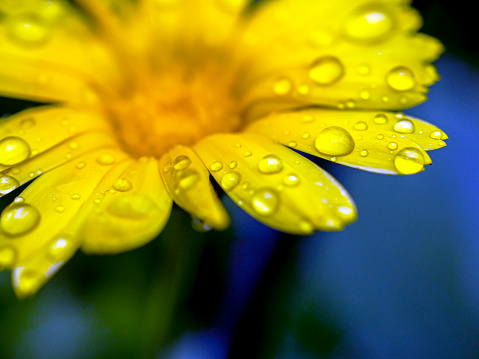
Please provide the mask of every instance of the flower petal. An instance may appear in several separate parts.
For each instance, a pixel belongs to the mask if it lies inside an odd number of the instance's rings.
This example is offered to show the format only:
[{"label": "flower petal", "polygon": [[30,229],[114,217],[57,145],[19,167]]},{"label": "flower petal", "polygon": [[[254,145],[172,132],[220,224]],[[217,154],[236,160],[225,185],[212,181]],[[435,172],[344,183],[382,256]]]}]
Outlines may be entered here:
[{"label": "flower petal", "polygon": [[315,104],[332,107],[369,109],[373,108],[400,109],[411,107],[424,101],[428,86],[434,83],[438,78],[435,68],[429,63],[437,58],[442,51],[442,45],[436,40],[423,34],[413,34],[421,24],[420,16],[402,0],[321,2],[310,0],[282,0],[267,2],[256,12],[244,33],[242,41],[248,49],[244,55],[245,65],[238,80],[237,91],[243,98],[243,107],[248,110],[264,102],[270,103],[262,112],[267,112],[286,100],[296,105]]},{"label": "flower petal", "polygon": [[328,230],[337,230],[356,219],[356,209],[352,200],[343,187],[326,172],[302,156],[261,136],[252,134],[228,135],[230,134],[208,136],[193,147],[215,179],[235,203],[255,218],[269,226],[286,232],[298,234],[312,234],[315,229]]},{"label": "flower petal", "polygon": [[426,122],[399,114],[380,112],[361,111],[361,112],[315,109],[278,114],[274,114],[251,124],[245,131],[262,134],[280,143],[300,151],[345,165],[373,172],[389,174],[412,174],[423,170],[425,165],[431,164],[431,159],[421,146],[431,149],[446,146],[442,139],[448,137],[436,127]]},{"label": "flower petal", "polygon": [[199,219],[208,226],[215,229],[222,230],[228,227],[230,222],[228,214],[219,200],[211,184],[209,177],[209,173],[202,162],[191,148],[183,146],[176,146],[161,158],[159,165],[161,175],[168,191],[175,202],[194,217]]},{"label": "flower petal", "polygon": [[77,168],[76,163],[70,162],[55,170],[41,176],[23,191],[14,201],[11,205],[5,208],[0,217],[0,263],[3,267],[14,268],[12,275],[16,294],[20,297],[34,293],[69,259],[80,245],[83,239],[73,225],[78,219],[78,213],[87,200],[94,192],[98,184],[111,169],[114,163],[121,163],[127,159],[127,155],[119,150],[110,149],[86,154],[81,159],[89,164],[83,168]]}]

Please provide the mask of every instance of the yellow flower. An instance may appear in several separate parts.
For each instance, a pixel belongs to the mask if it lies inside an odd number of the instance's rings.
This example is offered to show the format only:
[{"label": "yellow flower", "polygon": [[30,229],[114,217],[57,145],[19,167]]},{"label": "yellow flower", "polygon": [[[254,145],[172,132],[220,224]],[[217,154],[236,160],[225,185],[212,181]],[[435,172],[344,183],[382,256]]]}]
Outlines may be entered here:
[{"label": "yellow flower", "polygon": [[310,234],[317,230],[338,230],[356,219],[356,208],[350,196],[333,177],[292,149],[363,170],[389,174],[414,174],[432,162],[426,152],[444,146],[445,133],[429,123],[394,112],[424,102],[427,88],[439,78],[432,63],[443,50],[439,41],[416,32],[422,21],[406,0],[275,0],[251,7],[246,0],[76,0],[73,5],[65,0],[1,0],[0,5],[0,95],[50,103],[4,118],[0,125],[0,193],[4,195],[37,177],[0,216],[0,267],[11,269],[15,292],[20,297],[34,293],[79,249],[93,254],[120,253],[143,245],[160,233],[168,219],[173,201],[206,226],[221,230],[229,226],[229,218],[210,182],[210,174],[238,206],[266,225],[294,234]]}]

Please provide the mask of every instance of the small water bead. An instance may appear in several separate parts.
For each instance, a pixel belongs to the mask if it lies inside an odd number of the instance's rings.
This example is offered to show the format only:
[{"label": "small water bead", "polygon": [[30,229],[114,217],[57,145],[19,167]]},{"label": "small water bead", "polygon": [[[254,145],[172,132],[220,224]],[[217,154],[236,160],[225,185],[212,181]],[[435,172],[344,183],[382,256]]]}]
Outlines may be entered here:
[{"label": "small water bead", "polygon": [[211,171],[216,172],[222,169],[223,168],[223,164],[221,162],[217,161],[216,161],[212,163],[210,167]]},{"label": "small water bead", "polygon": [[356,104],[354,100],[347,100],[346,103],[346,107],[352,109],[350,108],[354,108],[356,105]]},{"label": "small water bead", "polygon": [[213,229],[202,220],[198,218],[193,218],[191,222],[192,227],[195,231],[200,232],[207,232],[212,230]]},{"label": "small water bead", "polygon": [[315,228],[313,224],[308,220],[301,220],[298,225],[300,230],[306,234],[312,234],[315,230]]},{"label": "small water bead", "polygon": [[318,136],[315,141],[315,147],[318,152],[334,156],[341,156],[346,155],[352,152],[355,145],[354,141],[349,132],[344,129],[340,127],[335,126],[331,126],[324,129]]},{"label": "small water bead", "polygon": [[382,102],[386,103],[389,102],[389,97],[388,96],[384,96],[381,98]]},{"label": "small water bead", "polygon": [[263,173],[266,174],[272,174],[280,172],[283,168],[283,163],[281,159],[274,155],[268,155],[264,157],[258,162],[258,170]]},{"label": "small water bead", "polygon": [[118,191],[121,192],[125,192],[131,190],[133,187],[132,183],[127,179],[125,178],[117,178],[113,184],[113,188]]},{"label": "small water bead", "polygon": [[248,151],[247,151],[243,153],[244,157],[248,157],[252,156],[252,153]]},{"label": "small water bead", "polygon": [[170,166],[171,168],[170,164],[165,164],[165,166],[163,168],[164,173],[168,173],[170,170]]},{"label": "small water bead", "polygon": [[288,144],[289,147],[297,147],[297,142],[293,141],[290,141]]},{"label": "small water bead", "polygon": [[431,133],[430,136],[432,139],[436,139],[438,140],[442,139],[442,133],[439,131],[435,131]]},{"label": "small water bead", "polygon": [[43,43],[49,39],[50,30],[43,21],[39,17],[27,16],[19,16],[12,19],[8,25],[8,28],[10,37],[18,43],[24,45],[39,45]]},{"label": "small water bead", "polygon": [[63,213],[65,209],[66,208],[62,205],[58,205],[60,206],[57,206],[55,210],[57,211],[55,212],[62,213]]},{"label": "small water bead", "polygon": [[377,136],[378,140],[380,140],[384,139],[384,135],[380,134]]},{"label": "small water bead", "polygon": [[286,78],[281,78],[276,81],[273,86],[273,90],[275,94],[280,95],[285,95],[291,92],[292,88],[292,84],[290,80]]},{"label": "small water bead", "polygon": [[231,161],[229,166],[232,170],[233,169],[237,167],[237,162],[235,161]]},{"label": "small water bead", "polygon": [[1,177],[0,175],[0,197],[5,195],[11,192],[20,186],[19,182],[14,178],[10,176],[6,175],[2,175]]},{"label": "small water bead", "polygon": [[301,122],[306,123],[314,122],[315,118],[313,116],[309,115],[305,115],[301,118]]},{"label": "small water bead", "polygon": [[364,90],[359,93],[359,97],[363,100],[369,100],[371,96],[371,94],[368,90]]},{"label": "small water bead", "polygon": [[356,11],[349,17],[344,26],[344,34],[351,39],[361,41],[374,41],[384,37],[392,31],[394,27],[394,21],[391,15],[382,9],[376,7],[368,6]]},{"label": "small water bead", "polygon": [[144,194],[136,193],[131,193],[120,196],[112,198],[114,199],[108,204],[107,211],[114,216],[131,219],[139,219],[143,218],[148,217],[150,213],[156,213],[158,207],[156,203],[148,196]]},{"label": "small water bead", "polygon": [[69,144],[69,148],[73,150],[75,150],[79,148],[79,146],[78,142],[74,141],[73,141]]},{"label": "small water bead", "polygon": [[446,146],[446,145],[445,141],[442,141],[442,140],[438,142],[438,145],[442,147]]},{"label": "small water bead", "polygon": [[380,125],[385,124],[388,122],[388,119],[386,115],[382,114],[379,114],[375,116],[373,120],[374,122],[375,123]]},{"label": "small water bead", "polygon": [[20,235],[28,232],[35,228],[38,224],[40,220],[40,214],[38,210],[31,205],[23,203],[17,204],[17,203],[11,205],[4,210],[0,216],[0,226],[3,231],[4,232],[9,235],[14,236]]},{"label": "small water bead", "polygon": [[16,257],[16,251],[14,247],[11,245],[7,244],[5,245],[1,245],[0,248],[0,269],[3,268],[11,266],[14,262]]},{"label": "small water bead", "polygon": [[181,156],[176,157],[173,166],[173,168],[178,171],[184,170],[190,166],[191,162],[190,158],[186,156],[181,155]]},{"label": "small water bead", "polygon": [[369,154],[367,150],[366,151],[365,149],[361,151],[360,154],[363,158],[364,157],[368,156],[368,154]]},{"label": "small water bead", "polygon": [[414,76],[411,70],[405,67],[396,67],[390,71],[387,75],[386,80],[389,86],[393,89],[397,91],[406,91],[411,89],[415,86],[416,82],[415,81]]},{"label": "small water bead", "polygon": [[80,162],[76,165],[76,168],[81,169],[83,169],[86,165],[86,163],[82,161]]},{"label": "small water bead", "polygon": [[394,142],[390,142],[387,146],[390,150],[394,150],[398,148],[398,144]]},{"label": "small water bead", "polygon": [[15,198],[13,202],[14,203],[24,203],[25,201],[25,199],[23,197],[19,196]]},{"label": "small water bead", "polygon": [[357,69],[358,74],[364,76],[369,75],[371,71],[370,67],[367,65],[360,65]]},{"label": "small water bead", "polygon": [[234,171],[230,171],[225,173],[221,180],[221,187],[226,191],[234,189],[240,182],[241,178],[241,176],[238,172]]},{"label": "small water bead", "polygon": [[303,134],[302,137],[304,139],[309,139],[311,137],[310,133],[307,132]]},{"label": "small water bead", "polygon": [[416,130],[415,129],[414,123],[408,120],[400,120],[395,124],[393,130],[399,133],[403,133],[407,134],[412,133]]},{"label": "small water bead", "polygon": [[182,174],[181,177],[178,182],[178,188],[181,189],[186,190],[192,187],[198,182],[199,176],[197,172],[193,170],[188,170],[188,171]]},{"label": "small water bead", "polygon": [[298,93],[304,96],[308,95],[310,93],[310,89],[308,85],[300,85],[298,88]]},{"label": "small water bead", "polygon": [[64,260],[70,257],[76,249],[72,240],[64,237],[62,237],[52,241],[49,247],[48,252],[49,257],[54,261]]},{"label": "small water bead", "polygon": [[[16,278],[14,280],[15,285],[20,293],[23,295],[30,295],[34,293],[41,284],[45,277],[45,273],[32,269],[23,269],[25,267],[15,268],[13,273]],[[22,270],[19,273],[18,270]]]},{"label": "small water bead", "polygon": [[34,127],[36,123],[35,119],[32,117],[28,117],[23,119],[22,119],[20,124],[23,130],[26,130]]},{"label": "small water bead", "polygon": [[309,77],[316,83],[324,86],[333,84],[339,80],[344,74],[344,69],[342,64],[337,58],[328,56],[320,58],[313,62],[310,68],[309,73]]},{"label": "small water bead", "polygon": [[289,175],[285,177],[284,177],[283,181],[284,185],[288,186],[289,187],[294,187],[298,185],[299,185],[300,181],[298,177],[296,175],[292,174]]},{"label": "small water bead", "polygon": [[75,193],[71,195],[71,199],[75,200],[79,200],[81,197],[81,195],[77,193]]},{"label": "small water bead", "polygon": [[274,189],[266,188],[260,188],[253,196],[251,202],[252,207],[255,212],[260,215],[264,216],[268,216],[273,214],[276,210],[278,206],[279,202],[279,198]]},{"label": "small water bead", "polygon": [[336,206],[335,209],[337,215],[343,219],[346,220],[350,221],[354,219],[356,215],[356,211],[352,208],[347,206]]},{"label": "small water bead", "polygon": [[11,166],[19,163],[25,160],[30,157],[31,151],[29,146],[26,141],[18,137],[6,137],[0,141],[0,165]]},{"label": "small water bead", "polygon": [[282,133],[285,133],[283,134],[287,136],[290,135],[290,131],[288,130],[286,130]]},{"label": "small water bead", "polygon": [[368,129],[368,127],[367,123],[363,121],[360,121],[355,124],[354,129],[358,131],[364,131]]},{"label": "small water bead", "polygon": [[97,162],[101,165],[103,165],[105,166],[113,164],[115,162],[115,158],[110,154],[107,153],[103,154],[102,154],[96,158]]},{"label": "small water bead", "polygon": [[414,174],[419,172],[423,170],[425,161],[424,162],[424,157],[421,152],[414,148],[404,148],[396,154],[394,160],[394,164],[397,170],[401,174]]}]

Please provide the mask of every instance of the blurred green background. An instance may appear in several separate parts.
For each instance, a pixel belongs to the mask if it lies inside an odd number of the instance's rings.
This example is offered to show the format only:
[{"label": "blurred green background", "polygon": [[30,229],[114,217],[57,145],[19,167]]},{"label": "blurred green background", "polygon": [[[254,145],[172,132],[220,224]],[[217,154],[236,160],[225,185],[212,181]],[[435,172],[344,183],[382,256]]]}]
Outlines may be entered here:
[{"label": "blurred green background", "polygon": [[[78,253],[35,297],[20,301],[14,297],[8,272],[0,272],[0,358],[374,358],[479,358],[479,202],[477,150],[478,146],[479,56],[475,13],[464,1],[421,1],[413,2],[423,15],[425,22],[422,32],[438,37],[446,45],[447,53],[436,63],[443,80],[431,88],[429,102],[405,112],[436,124],[449,135],[448,148],[432,153],[433,165],[420,175],[404,177],[382,176],[317,161],[343,183],[357,203],[360,215],[358,222],[339,233],[319,233],[310,237],[292,237],[262,226],[241,211],[227,197],[223,199],[234,221],[229,231],[200,233],[190,228],[190,217],[176,207],[166,229],[157,240],[140,249],[119,256],[94,257]],[[8,99],[0,99],[2,114],[13,113],[32,104]],[[16,191],[0,201],[3,207],[13,199]]]}]

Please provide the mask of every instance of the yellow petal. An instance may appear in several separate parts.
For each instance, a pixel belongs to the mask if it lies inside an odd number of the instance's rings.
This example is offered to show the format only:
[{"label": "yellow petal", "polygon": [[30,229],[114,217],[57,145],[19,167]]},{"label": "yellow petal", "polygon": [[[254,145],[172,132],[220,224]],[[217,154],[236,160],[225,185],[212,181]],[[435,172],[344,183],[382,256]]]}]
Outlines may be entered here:
[{"label": "yellow petal", "polygon": [[[30,159],[40,155],[63,142],[69,139],[73,140],[62,147],[69,147],[63,154],[78,152],[82,152],[80,144],[73,138],[88,131],[103,131],[105,137],[110,131],[107,121],[99,112],[87,111],[77,109],[60,107],[46,106],[26,110],[5,119],[0,122],[0,170],[16,165],[24,160]],[[14,148],[10,146],[10,151],[5,151],[9,143],[22,143],[22,146]],[[17,156],[13,156],[16,152]]]},{"label": "yellow petal", "polygon": [[[98,184],[117,162],[121,164],[127,157],[122,151],[110,149],[87,153],[81,159],[89,164],[82,169],[77,168],[75,163],[70,162],[50,172],[43,175],[26,188],[14,201],[11,205],[5,208],[0,217],[0,253],[4,254],[0,264],[7,268],[13,268],[12,277],[16,294],[20,297],[34,293],[70,258],[81,243],[83,239],[73,225],[78,220],[78,213],[88,199],[94,192]],[[11,256],[7,258],[9,249]]]},{"label": "yellow petal", "polygon": [[275,114],[251,124],[246,131],[262,134],[278,142],[295,149],[304,152],[341,164],[373,172],[389,174],[412,174],[424,170],[424,165],[431,164],[431,159],[421,146],[417,142],[430,147],[429,149],[444,146],[442,140],[444,133],[428,123],[399,114],[394,114],[385,112],[317,110],[316,109],[279,114]]},{"label": "yellow petal", "polygon": [[239,78],[237,91],[242,97],[243,106],[248,110],[267,101],[268,105],[262,112],[272,111],[285,100],[297,106],[307,104],[318,104],[331,107],[369,109],[373,108],[400,109],[411,107],[424,101],[428,86],[434,83],[438,78],[434,68],[429,63],[437,58],[442,51],[442,46],[437,40],[421,34],[413,34],[421,22],[418,14],[401,1],[359,1],[319,2],[311,0],[283,0],[266,2],[253,17],[244,34],[242,41],[248,50],[243,55],[248,61]]},{"label": "yellow petal", "polygon": [[142,246],[155,238],[164,227],[170,215],[172,204],[172,200],[165,187],[159,173],[157,160],[144,158],[139,161],[133,163],[122,171],[112,171],[103,179],[71,225],[80,235],[84,240],[82,247],[83,251],[90,254],[114,254],[126,251]]},{"label": "yellow petal", "polygon": [[[337,230],[356,219],[356,211],[354,203],[343,187],[326,172],[302,156],[262,136],[252,134],[224,135],[208,136],[193,147],[213,176],[230,198],[248,213],[258,220],[272,227],[286,232],[298,234],[312,234],[316,229],[327,230]],[[214,171],[222,165],[220,170]]]},{"label": "yellow petal", "polygon": [[159,165],[161,175],[168,191],[175,202],[182,208],[211,228],[222,230],[228,227],[230,222],[228,214],[219,200],[211,184],[209,177],[209,173],[205,166],[191,148],[183,146],[176,146],[161,158]]}]

